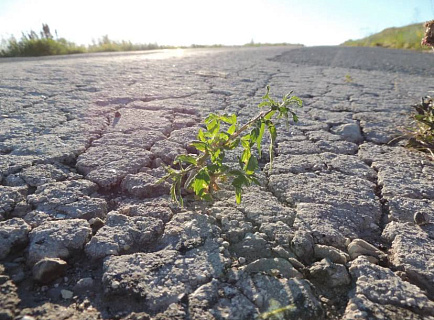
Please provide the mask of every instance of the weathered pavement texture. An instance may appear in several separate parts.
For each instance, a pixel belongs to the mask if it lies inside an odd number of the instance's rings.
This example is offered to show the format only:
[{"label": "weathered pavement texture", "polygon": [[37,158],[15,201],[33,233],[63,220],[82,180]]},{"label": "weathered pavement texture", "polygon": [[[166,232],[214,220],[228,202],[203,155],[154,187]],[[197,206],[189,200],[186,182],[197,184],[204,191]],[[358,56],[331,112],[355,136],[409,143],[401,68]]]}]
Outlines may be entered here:
[{"label": "weathered pavement texture", "polygon": [[[261,316],[268,319],[434,319],[434,224],[416,225],[412,217],[418,212],[434,222],[434,163],[423,154],[406,150],[398,137],[410,122],[411,106],[434,89],[434,55],[381,49],[351,48],[299,48],[277,47],[173,51],[156,53],[108,54],[28,59],[5,59],[0,61],[0,319],[257,319]],[[153,184],[164,172],[160,165],[170,164],[176,154],[194,152],[188,145],[208,112],[236,113],[243,123],[258,113],[257,106],[269,83],[273,96],[279,97],[291,90],[304,100],[304,107],[296,111],[301,121],[287,129],[280,125],[272,170],[263,158],[262,186],[245,189],[242,205],[237,206],[230,190],[223,191],[212,205],[191,202],[182,210],[169,203],[167,186]]]}]

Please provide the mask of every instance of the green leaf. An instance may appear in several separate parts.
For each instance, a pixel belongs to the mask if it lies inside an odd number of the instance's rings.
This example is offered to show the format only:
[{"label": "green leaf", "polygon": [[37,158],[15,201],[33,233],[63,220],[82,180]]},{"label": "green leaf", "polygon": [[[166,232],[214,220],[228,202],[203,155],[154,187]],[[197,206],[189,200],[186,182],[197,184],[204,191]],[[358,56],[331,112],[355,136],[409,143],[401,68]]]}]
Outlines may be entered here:
[{"label": "green leaf", "polygon": [[270,86],[268,84],[266,87],[266,94],[261,98],[264,100],[270,99],[269,94],[270,90]]},{"label": "green leaf", "polygon": [[259,136],[260,129],[257,125],[257,127],[253,128],[250,133],[250,139],[249,139],[251,143],[256,143],[257,141],[258,136]]},{"label": "green leaf", "polygon": [[205,122],[206,124],[217,119],[218,117],[219,116],[213,113],[209,114],[205,119]]},{"label": "green leaf", "polygon": [[207,124],[207,129],[210,135],[213,136],[217,135],[220,129],[220,122],[214,119],[208,123]]},{"label": "green leaf", "polygon": [[263,136],[265,131],[265,123],[261,122],[259,133],[256,141],[259,157],[260,159],[262,156],[261,145]]},{"label": "green leaf", "polygon": [[204,194],[208,193],[209,186],[210,182],[210,177],[206,169],[204,168],[197,173],[192,184],[193,189],[196,195],[202,198]]},{"label": "green leaf", "polygon": [[260,108],[267,106],[269,106],[272,104],[268,101],[264,101],[258,104],[259,109]]},{"label": "green leaf", "polygon": [[229,116],[226,115],[220,116],[221,121],[222,121],[229,124],[233,125],[236,124],[237,120],[237,118],[235,114],[233,114]]},{"label": "green leaf", "polygon": [[251,152],[250,148],[244,150],[242,155],[241,158],[241,162],[244,164],[246,164],[251,156]]},{"label": "green leaf", "polygon": [[238,146],[240,142],[240,138],[237,138],[237,139],[228,144],[224,145],[227,147],[225,148],[231,150],[233,149],[237,147],[238,147]]},{"label": "green leaf", "polygon": [[236,124],[234,124],[230,126],[227,131],[228,134],[231,135],[235,132],[237,128]]},{"label": "green leaf", "polygon": [[266,123],[267,126],[270,134],[271,139],[269,147],[270,168],[270,173],[272,169],[273,153],[273,147],[275,140],[277,136],[276,129],[273,123],[269,120]]},{"label": "green leaf", "polygon": [[220,155],[222,151],[222,149],[218,149],[216,150],[210,154],[211,158],[212,163],[213,162],[216,162],[219,158]]},{"label": "green leaf", "polygon": [[174,181],[170,189],[171,197],[174,202],[179,203],[182,207],[183,205],[183,199],[181,195],[181,191],[180,189],[182,176],[179,176],[175,177]]},{"label": "green leaf", "polygon": [[229,140],[230,134],[229,134],[226,132],[221,132],[218,137],[220,141],[221,141],[225,142]]},{"label": "green leaf", "polygon": [[260,183],[255,176],[253,176],[253,175],[249,177],[251,180],[252,181],[257,185],[260,185]]},{"label": "green leaf", "polygon": [[190,147],[191,146],[195,147],[198,151],[206,152],[206,151],[208,148],[208,144],[204,142],[200,141],[194,141],[190,143]]},{"label": "green leaf", "polygon": [[291,103],[295,103],[300,107],[302,107],[303,106],[303,102],[300,98],[296,96],[292,96],[289,100]]},{"label": "green leaf", "polygon": [[272,141],[273,142],[274,142],[277,136],[276,128],[274,124],[270,121],[267,121],[266,126],[267,124],[268,128]]},{"label": "green leaf", "polygon": [[199,129],[199,133],[198,131],[197,137],[200,141],[205,142],[206,140],[206,139],[204,135],[204,133],[202,129]]},{"label": "green leaf", "polygon": [[272,118],[276,111],[274,110],[270,112],[265,116],[264,117],[265,120],[270,120]]},{"label": "green leaf", "polygon": [[181,154],[182,155],[177,155],[175,158],[174,163],[181,162],[183,162],[188,163],[193,165],[197,165],[197,158],[193,156],[189,155],[185,155]]},{"label": "green leaf", "polygon": [[242,188],[235,188],[236,196],[236,203],[239,204],[241,203],[242,197]]},{"label": "green leaf", "polygon": [[235,177],[232,183],[233,186],[241,186],[244,182],[248,182],[248,180],[245,176],[245,173],[242,171],[237,169],[233,169],[228,171],[228,175],[233,176]]},{"label": "green leaf", "polygon": [[250,135],[247,135],[241,138],[241,143],[244,149],[250,149]]},{"label": "green leaf", "polygon": [[245,167],[245,171],[247,175],[251,175],[255,173],[255,172],[258,168],[258,162],[256,157],[252,155],[251,155]]}]

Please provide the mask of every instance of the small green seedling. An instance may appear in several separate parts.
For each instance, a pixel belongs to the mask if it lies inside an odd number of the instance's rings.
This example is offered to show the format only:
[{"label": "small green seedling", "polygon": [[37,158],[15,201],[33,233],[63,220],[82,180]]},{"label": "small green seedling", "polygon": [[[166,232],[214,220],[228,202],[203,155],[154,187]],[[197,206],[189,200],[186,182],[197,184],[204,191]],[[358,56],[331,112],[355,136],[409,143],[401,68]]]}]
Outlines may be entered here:
[{"label": "small green seedling", "polygon": [[[183,200],[181,193],[182,188],[194,192],[198,199],[212,201],[214,192],[220,189],[219,184],[223,182],[231,184],[235,190],[237,204],[241,202],[242,189],[253,184],[259,184],[256,173],[259,168],[258,159],[254,154],[253,149],[257,149],[259,158],[261,158],[261,144],[266,130],[270,137],[269,153],[271,164],[273,157],[273,146],[277,137],[276,127],[273,121],[273,117],[282,118],[289,124],[289,114],[294,122],[298,121],[297,115],[292,111],[291,106],[302,107],[302,100],[291,93],[285,95],[280,103],[269,96],[271,87],[267,86],[266,93],[262,98],[262,102],[257,106],[264,110],[242,126],[238,124],[236,114],[224,115],[210,114],[205,120],[206,130],[200,129],[197,135],[198,140],[190,143],[198,150],[199,154],[180,155],[176,156],[172,167],[165,167],[167,174],[156,183],[167,181],[171,183],[170,193],[172,200],[182,206]],[[228,165],[224,162],[226,153],[231,151],[242,145],[242,151],[238,158],[239,169]]]}]

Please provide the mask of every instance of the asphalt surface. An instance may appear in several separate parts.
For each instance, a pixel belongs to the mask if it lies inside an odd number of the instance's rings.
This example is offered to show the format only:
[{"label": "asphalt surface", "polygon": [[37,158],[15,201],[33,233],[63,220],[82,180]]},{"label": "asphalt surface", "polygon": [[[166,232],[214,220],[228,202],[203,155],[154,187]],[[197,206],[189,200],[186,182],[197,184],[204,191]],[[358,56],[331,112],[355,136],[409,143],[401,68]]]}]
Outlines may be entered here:
[{"label": "asphalt surface", "polygon": [[[405,136],[411,123],[412,105],[434,90],[434,54],[373,48],[314,47],[254,47],[95,54],[56,57],[0,59],[0,319],[257,319],[278,311],[284,319],[434,319],[434,163],[426,154],[404,148]],[[305,107],[294,110],[301,120],[288,128],[279,124],[271,171],[265,154],[260,163],[265,169],[257,174],[262,185],[244,189],[242,205],[236,205],[233,190],[223,184],[215,203],[201,203],[187,196],[185,209],[177,207],[168,199],[168,186],[154,184],[163,173],[162,164],[170,165],[177,154],[194,152],[187,142],[194,139],[203,120],[209,113],[236,113],[241,124],[255,116],[267,85],[271,86],[271,96],[278,98],[291,91],[302,99]],[[237,163],[236,155],[227,154],[229,162]]]},{"label": "asphalt surface", "polygon": [[370,48],[362,47],[328,47],[301,48],[286,52],[274,59],[277,61],[304,65],[336,67],[375,71],[394,72],[431,77],[434,72],[434,55],[430,52],[418,52],[374,47]]}]

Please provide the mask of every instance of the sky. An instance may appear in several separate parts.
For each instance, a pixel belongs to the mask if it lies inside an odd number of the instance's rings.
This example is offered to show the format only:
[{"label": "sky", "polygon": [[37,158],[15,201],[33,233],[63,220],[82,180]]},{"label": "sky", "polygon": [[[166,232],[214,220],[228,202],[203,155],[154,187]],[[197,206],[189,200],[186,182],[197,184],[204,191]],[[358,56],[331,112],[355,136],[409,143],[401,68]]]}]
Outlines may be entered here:
[{"label": "sky", "polygon": [[397,27],[434,19],[434,0],[72,0],[0,0],[0,39],[9,39],[12,35],[19,39],[22,32],[41,31],[43,23],[48,24],[53,35],[57,29],[57,35],[77,44],[89,44],[105,35],[115,41],[126,40],[136,43],[157,43],[161,45],[179,45],[205,44],[243,45],[252,41],[256,43],[296,43],[308,46],[325,45],[337,45],[349,39],[360,39],[389,27]]}]

